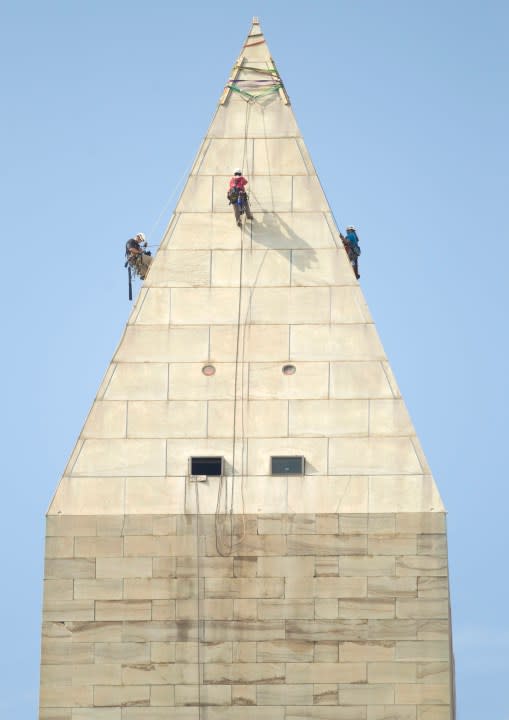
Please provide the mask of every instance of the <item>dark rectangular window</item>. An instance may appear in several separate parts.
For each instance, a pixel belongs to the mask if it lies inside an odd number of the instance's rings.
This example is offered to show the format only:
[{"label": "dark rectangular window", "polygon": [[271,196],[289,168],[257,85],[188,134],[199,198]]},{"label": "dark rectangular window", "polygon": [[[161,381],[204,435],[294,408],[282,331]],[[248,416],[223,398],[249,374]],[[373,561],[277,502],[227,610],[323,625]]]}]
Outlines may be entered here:
[{"label": "dark rectangular window", "polygon": [[221,476],[223,475],[223,457],[190,457],[190,475]]},{"label": "dark rectangular window", "polygon": [[304,456],[271,456],[271,475],[279,475],[296,474],[300,475],[304,474]]}]

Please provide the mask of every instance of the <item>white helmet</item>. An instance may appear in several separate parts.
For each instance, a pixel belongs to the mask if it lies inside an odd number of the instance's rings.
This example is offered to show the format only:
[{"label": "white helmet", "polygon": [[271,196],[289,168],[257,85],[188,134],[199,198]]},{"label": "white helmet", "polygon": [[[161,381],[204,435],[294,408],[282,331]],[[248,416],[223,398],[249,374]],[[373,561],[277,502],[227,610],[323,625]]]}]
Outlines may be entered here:
[{"label": "white helmet", "polygon": [[346,230],[348,231],[351,230],[355,231],[355,227],[353,226],[347,226]]},{"label": "white helmet", "polygon": [[144,233],[141,232],[136,235],[136,238],[142,241],[143,242],[145,241],[145,237]]},{"label": "white helmet", "polygon": [[235,169],[233,174],[236,175],[242,175],[242,170],[240,169]]}]

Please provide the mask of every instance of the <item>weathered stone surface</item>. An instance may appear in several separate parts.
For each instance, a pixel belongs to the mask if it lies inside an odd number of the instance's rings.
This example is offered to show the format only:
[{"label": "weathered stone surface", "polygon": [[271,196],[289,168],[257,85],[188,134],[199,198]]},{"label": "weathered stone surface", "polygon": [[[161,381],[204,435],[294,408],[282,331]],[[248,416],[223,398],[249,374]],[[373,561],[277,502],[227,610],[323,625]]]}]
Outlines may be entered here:
[{"label": "weathered stone surface", "polygon": [[231,699],[232,705],[252,706],[256,705],[256,685],[239,685],[231,685]]},{"label": "weathered stone surface", "polygon": [[96,661],[95,647],[93,643],[73,643],[70,638],[43,638],[41,650],[41,661],[42,665],[58,664],[79,664],[92,663]]},{"label": "weathered stone surface", "polygon": [[362,598],[354,600],[340,600],[339,605],[339,612],[341,618],[391,618],[395,617],[396,605],[395,601],[391,599],[377,599]]},{"label": "weathered stone surface", "polygon": [[368,638],[374,640],[386,640],[413,639],[417,637],[417,624],[416,620],[400,619],[395,620],[391,619],[370,619],[368,622]]},{"label": "weathered stone surface", "polygon": [[206,624],[204,632],[204,639],[208,642],[216,642],[220,640],[256,641],[285,639],[285,621],[275,620],[273,621],[263,621],[255,622],[245,621],[223,622],[216,622],[212,624]]},{"label": "weathered stone surface", "polygon": [[151,619],[151,604],[147,601],[130,600],[112,601],[101,601],[97,600],[96,605],[95,616],[98,621],[111,620],[147,620]]},{"label": "weathered stone surface", "polygon": [[74,582],[74,596],[76,599],[95,600],[118,600],[122,599],[123,593],[123,579],[94,579],[86,580],[76,579]]},{"label": "weathered stone surface", "polygon": [[123,622],[121,629],[121,639],[125,642],[145,642],[156,641],[160,642],[183,641],[196,641],[198,636],[196,619],[194,622],[187,621],[155,621]]},{"label": "weathered stone surface", "polygon": [[367,597],[392,599],[393,598],[417,598],[417,578],[413,577],[370,577],[367,581]]},{"label": "weathered stone surface", "polygon": [[315,643],[314,654],[313,660],[318,663],[325,662],[330,662],[337,663],[339,658],[339,643],[336,641],[321,641]]},{"label": "weathered stone surface", "polygon": [[46,540],[46,558],[72,558],[74,555],[74,537],[65,536],[55,537],[48,536]]},{"label": "weathered stone surface", "polygon": [[126,665],[122,666],[122,684],[127,686],[144,685],[192,684],[196,682],[197,674],[197,666],[194,664],[161,663],[153,664],[147,665]]},{"label": "weathered stone surface", "polygon": [[106,707],[111,706],[116,707],[139,706],[148,706],[150,703],[150,689],[148,685],[128,686],[116,686],[98,685],[94,690],[94,705],[101,707]]},{"label": "weathered stone surface", "polygon": [[417,664],[417,681],[426,683],[427,684],[448,684],[450,680],[450,671],[448,662],[426,662]]},{"label": "weathered stone surface", "polygon": [[368,553],[371,555],[415,555],[417,548],[416,535],[407,535],[401,534],[393,535],[385,534],[381,535],[373,534],[368,535]]},{"label": "weathered stone surface", "polygon": [[417,578],[417,592],[419,598],[438,599],[445,599],[449,597],[449,592],[448,579],[445,577],[433,577],[426,576]]},{"label": "weathered stone surface", "polygon": [[417,576],[447,576],[447,560],[441,557],[429,556],[419,555],[421,556],[409,556],[400,557],[396,559],[396,574],[402,576],[406,575]]},{"label": "weathered stone surface", "polygon": [[416,711],[417,709],[415,705],[389,705],[381,706],[376,705],[368,707],[368,720],[416,720]]},{"label": "weathered stone surface", "polygon": [[258,617],[263,620],[268,619],[277,619],[281,618],[290,619],[309,619],[313,618],[315,609],[313,601],[307,600],[279,600],[262,600],[258,601]]},{"label": "weathered stone surface", "polygon": [[287,665],[287,670],[286,677],[288,683],[301,683],[310,682],[317,683],[321,682],[330,683],[361,683],[366,682],[366,663],[357,663],[341,662],[339,663],[292,663]]},{"label": "weathered stone surface", "polygon": [[46,607],[49,603],[53,601],[72,600],[74,596],[74,582],[72,578],[66,579],[48,579],[44,580],[44,603]]},{"label": "weathered stone surface", "polygon": [[[50,708],[41,707],[39,711],[39,720],[72,720],[72,716],[73,708]],[[75,712],[79,712],[79,708],[75,708]]]},{"label": "weathered stone surface", "polygon": [[412,660],[419,661],[432,660],[436,661],[449,659],[449,646],[447,641],[443,640],[421,640],[419,641],[400,641],[396,642],[396,659],[401,660]]},{"label": "weathered stone surface", "polygon": [[269,685],[258,683],[256,691],[256,701],[259,706],[269,705],[273,706],[302,705],[313,705],[313,686],[309,684],[302,684]]},{"label": "weathered stone surface", "polygon": [[285,716],[286,720],[366,720],[366,709],[365,705],[362,707],[343,707],[339,706],[333,707],[316,706],[312,707],[288,707]]},{"label": "weathered stone surface", "polygon": [[338,703],[338,688],[336,684],[314,684],[313,689],[313,705],[329,705],[336,706]]},{"label": "weathered stone surface", "polygon": [[121,720],[121,709],[118,707],[113,708],[96,707],[92,708],[72,708],[72,716],[74,720]]},{"label": "weathered stone surface", "polygon": [[314,652],[314,643],[309,641],[275,640],[275,641],[257,642],[257,660],[261,662],[291,662],[312,661]]},{"label": "weathered stone surface", "polygon": [[137,600],[150,599],[154,600],[161,599],[172,599],[182,597],[186,594],[187,585],[183,582],[180,584],[175,578],[126,578],[124,581],[124,598],[132,600]]},{"label": "weathered stone surface", "polygon": [[[167,720],[168,716],[168,707],[140,707],[138,706],[130,707],[123,708],[123,715],[122,720]],[[199,720],[198,709],[193,707],[181,707],[172,709],[173,720]]]},{"label": "weathered stone surface", "polygon": [[360,535],[288,535],[287,544],[289,554],[294,555],[353,555],[365,555],[367,551],[367,541],[366,536]]},{"label": "weathered stone surface", "polygon": [[339,604],[337,599],[315,599],[314,604],[314,615],[316,619],[334,619],[338,618],[339,610]]},{"label": "weathered stone surface", "polygon": [[139,578],[152,576],[152,557],[134,557],[130,558],[97,558],[96,578],[108,578],[112,579],[119,578]]},{"label": "weathered stone surface", "polygon": [[390,704],[394,703],[395,691],[393,685],[374,684],[360,685],[355,685],[339,684],[339,700],[340,704],[351,705],[371,705]]},{"label": "weathered stone surface", "polygon": [[301,576],[308,577],[313,577],[315,570],[315,559],[313,556],[305,557],[273,557],[259,556],[255,564],[256,574],[260,577],[297,577]]},{"label": "weathered stone surface", "polygon": [[46,533],[47,537],[60,536],[68,536],[72,537],[81,536],[93,536],[97,534],[97,528],[98,520],[96,516],[78,515],[79,516],[67,515],[53,515],[49,514],[46,519]]},{"label": "weathered stone surface", "polygon": [[181,706],[191,706],[200,704],[203,706],[226,706],[231,704],[231,685],[197,685],[176,685],[174,691],[174,701],[170,705]]},{"label": "weathered stone surface", "polygon": [[418,720],[450,720],[452,711],[452,708],[448,705],[436,706],[438,705],[421,705],[417,707],[417,716]]},{"label": "weathered stone surface", "polygon": [[[256,620],[258,615],[258,601],[253,598],[251,599],[238,599],[232,600],[233,610],[233,619],[238,620]],[[216,601],[223,604],[224,600],[223,600]]]},{"label": "weathered stone surface", "polygon": [[396,685],[396,691],[395,698],[397,703],[405,704],[428,705],[448,705],[450,701],[450,693],[449,686],[447,683],[442,685],[422,684],[412,684]]},{"label": "weathered stone surface", "polygon": [[205,597],[228,598],[254,597],[259,598],[282,598],[284,594],[284,580],[275,578],[251,578],[246,580],[242,578],[238,579],[222,578],[205,578]]},{"label": "weathered stone surface", "polygon": [[405,599],[398,599],[396,602],[396,613],[397,617],[412,618],[448,618],[449,614],[449,609],[447,600],[433,600],[421,598],[417,600]]},{"label": "weathered stone surface", "polygon": [[122,640],[122,631],[123,627],[121,621],[117,620],[110,622],[85,622],[81,623],[75,622],[65,622],[65,628],[74,642],[118,642]]},{"label": "weathered stone surface", "polygon": [[415,683],[417,678],[417,671],[415,663],[407,662],[370,662],[368,665],[368,683]]},{"label": "weathered stone surface", "polygon": [[389,661],[395,659],[395,641],[370,641],[368,642],[341,642],[339,645],[339,656],[342,661]]},{"label": "weathered stone surface", "polygon": [[57,707],[80,707],[93,705],[93,686],[89,686],[67,685],[68,686],[50,684],[46,685],[41,684],[40,695],[40,706],[52,708]]},{"label": "weathered stone surface", "polygon": [[283,683],[285,680],[285,665],[281,663],[268,663],[256,662],[258,663],[221,664],[217,663],[204,666],[204,683],[211,683],[252,684],[250,683],[265,684]]},{"label": "weathered stone surface", "polygon": [[286,624],[286,635],[289,639],[300,640],[359,640],[367,638],[368,626],[367,620],[346,620],[342,619],[335,621],[326,620],[306,621],[288,621]]},{"label": "weathered stone surface", "polygon": [[53,600],[43,609],[43,621],[61,621],[70,620],[79,621],[94,620],[94,604],[93,600],[73,600],[65,601]]},{"label": "weathered stone surface", "polygon": [[94,578],[96,565],[95,559],[46,559],[45,576],[48,579],[54,578],[56,579],[63,578]]},{"label": "weathered stone surface", "polygon": [[150,661],[150,645],[143,643],[96,643],[94,647],[95,659],[95,663],[144,663]]},{"label": "weathered stone surface", "polygon": [[175,704],[175,686],[162,686],[154,685],[150,687],[150,706],[155,707],[161,706],[166,708]]},{"label": "weathered stone surface", "polygon": [[380,576],[385,577],[395,575],[396,562],[394,557],[388,556],[359,556],[349,557],[339,556],[339,574],[346,576]]},{"label": "weathered stone surface", "polygon": [[433,534],[440,533],[445,533],[446,529],[446,518],[444,512],[400,512],[396,514],[396,531],[404,533],[429,533]]}]

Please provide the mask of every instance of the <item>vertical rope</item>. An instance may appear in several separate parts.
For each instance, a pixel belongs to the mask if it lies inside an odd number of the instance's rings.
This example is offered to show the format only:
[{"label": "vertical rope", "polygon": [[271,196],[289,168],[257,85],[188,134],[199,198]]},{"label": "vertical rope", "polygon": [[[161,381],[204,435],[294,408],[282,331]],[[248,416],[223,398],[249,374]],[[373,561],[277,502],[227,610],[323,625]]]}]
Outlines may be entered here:
[{"label": "vertical rope", "polygon": [[202,675],[201,662],[201,642],[202,638],[201,625],[200,598],[200,546],[199,523],[200,512],[199,505],[199,498],[198,481],[195,479],[195,483],[196,521],[196,568],[197,590],[197,665],[198,687],[198,720],[201,720],[201,711],[202,707],[201,700]]},{"label": "vertical rope", "polygon": [[[233,409],[233,436],[232,459],[232,497],[230,509],[230,553],[233,547],[233,522],[232,518],[235,492],[235,473],[236,457],[237,423],[237,398],[239,379],[238,380],[239,368],[239,355],[241,328],[242,292],[243,282],[242,283],[243,272],[244,236],[244,225],[241,232],[239,272],[239,290],[238,297],[235,360],[234,394]],[[245,327],[242,331],[243,338],[245,335]],[[243,475],[243,465],[241,468],[241,475]],[[241,403],[244,400],[241,394]]]},{"label": "vertical rope", "polygon": [[[239,386],[239,358],[240,350],[243,283],[244,261],[244,230],[245,222],[241,225],[237,314],[236,325],[235,360],[234,383],[233,414],[231,494],[230,501],[228,503],[228,484],[227,479],[220,478],[216,508],[215,526],[216,532],[216,549],[220,555],[230,555],[235,545],[242,541],[245,535],[245,520],[243,514],[243,530],[241,540],[234,544],[233,514],[235,498],[235,482],[237,425],[237,398]],[[246,113],[244,131],[244,143],[242,163],[243,169],[247,164],[247,154],[248,132],[251,103],[249,100],[246,104]],[[221,530],[221,522],[218,516],[221,508],[221,498],[224,491],[225,497],[225,517],[224,524],[229,523],[229,537],[227,543],[225,534]],[[244,468],[244,449],[242,445],[241,478],[241,483],[243,482]],[[241,390],[241,401],[242,403],[244,390],[242,377]],[[245,339],[245,326],[242,330],[243,343]],[[241,487],[242,502],[244,497],[242,485]]]},{"label": "vertical rope", "polygon": [[[244,456],[244,351],[246,328],[246,323],[241,322],[243,284],[245,222],[242,223],[241,233],[239,275],[239,295],[237,317],[237,327],[235,361],[235,370],[233,420],[233,448],[232,455],[233,461],[232,484],[232,497],[230,509],[230,553],[235,545],[241,543],[245,535],[245,522],[244,513],[242,513],[243,527],[241,539],[237,543],[233,542],[233,515],[235,496],[235,467],[237,432],[237,399],[238,383],[240,336],[242,330],[241,387],[241,459],[240,476],[243,499]],[[247,152],[248,136],[251,102],[246,102],[246,114],[244,134],[243,168],[247,166]]]}]

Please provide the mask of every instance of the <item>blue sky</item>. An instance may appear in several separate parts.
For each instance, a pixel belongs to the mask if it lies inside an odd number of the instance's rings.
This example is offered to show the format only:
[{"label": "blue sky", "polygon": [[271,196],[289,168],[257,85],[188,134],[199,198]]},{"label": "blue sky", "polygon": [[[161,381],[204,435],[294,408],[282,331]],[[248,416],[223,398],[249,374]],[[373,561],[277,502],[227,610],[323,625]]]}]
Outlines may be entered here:
[{"label": "blue sky", "polygon": [[289,92],[298,121],[339,224],[356,224],[362,243],[361,284],[449,512],[449,541],[459,720],[509,719],[506,697],[509,644],[507,556],[507,510],[509,491],[506,478],[508,250],[509,5],[488,0],[375,1],[253,2],[73,1],[0,0],[0,169],[0,216],[5,237],[2,279],[4,292],[2,373],[3,379],[4,503],[0,548],[3,576],[0,610],[4,651],[0,656],[0,717],[34,718],[37,707],[44,514],[129,313],[122,244],[135,232],[144,231],[157,244],[176,200],[170,195],[193,160],[253,15],[259,15],[270,47]]}]

